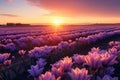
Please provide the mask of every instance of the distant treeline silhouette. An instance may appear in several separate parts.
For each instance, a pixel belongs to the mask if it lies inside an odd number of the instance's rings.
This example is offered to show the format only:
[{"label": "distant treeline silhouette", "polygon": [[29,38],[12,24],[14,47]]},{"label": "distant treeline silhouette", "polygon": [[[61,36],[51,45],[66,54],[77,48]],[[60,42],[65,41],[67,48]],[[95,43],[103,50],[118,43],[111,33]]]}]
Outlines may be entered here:
[{"label": "distant treeline silhouette", "polygon": [[1,26],[11,26],[9,27],[16,26],[30,26],[30,24],[26,24],[18,23],[7,23],[4,25],[0,25]]}]

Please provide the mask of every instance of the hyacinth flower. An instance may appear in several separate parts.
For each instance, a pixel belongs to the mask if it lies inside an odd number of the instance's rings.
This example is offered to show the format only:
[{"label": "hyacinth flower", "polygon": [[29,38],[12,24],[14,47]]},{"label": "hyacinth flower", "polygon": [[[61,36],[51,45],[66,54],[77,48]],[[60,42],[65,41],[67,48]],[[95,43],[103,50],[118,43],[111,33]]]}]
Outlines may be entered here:
[{"label": "hyacinth flower", "polygon": [[15,56],[12,56],[12,59],[15,59]]},{"label": "hyacinth flower", "polygon": [[117,63],[116,59],[117,57],[117,56],[109,54],[110,53],[104,53],[106,54],[101,54],[101,60],[103,65],[105,66],[109,66]]},{"label": "hyacinth flower", "polygon": [[115,42],[114,41],[110,41],[109,43],[109,47],[110,45],[111,47],[115,46]]},{"label": "hyacinth flower", "polygon": [[110,46],[115,48],[119,50],[120,48],[120,42],[116,41],[113,41],[109,42],[109,44]]},{"label": "hyacinth flower", "polygon": [[74,50],[76,43],[77,45],[76,41],[72,41],[74,42],[69,43],[70,48],[72,48]]},{"label": "hyacinth flower", "polygon": [[46,56],[50,54],[51,52],[55,47],[56,46],[43,46],[45,47],[41,47],[43,48],[43,52]]},{"label": "hyacinth flower", "polygon": [[99,47],[95,48],[94,46],[91,50],[91,52],[99,52],[100,51]]},{"label": "hyacinth flower", "polygon": [[66,72],[70,71],[73,63],[72,62],[72,58],[66,57],[64,58],[62,59],[64,60],[61,60],[52,65],[52,67],[51,72],[56,76],[54,77],[59,77],[60,76],[65,72]]},{"label": "hyacinth flower", "polygon": [[75,68],[76,69],[72,69],[70,73],[69,71],[68,73],[72,80],[90,80],[91,76],[89,75],[88,74],[88,69],[87,71],[84,67],[83,69]]},{"label": "hyacinth flower", "polygon": [[2,54],[2,56],[6,59],[10,57],[10,53],[6,53]]},{"label": "hyacinth flower", "polygon": [[58,77],[62,75],[63,73],[62,68],[61,67],[57,68],[56,67],[52,67],[51,70],[52,74],[54,74],[56,78],[57,77]]},{"label": "hyacinth flower", "polygon": [[118,80],[118,78],[116,77],[112,78],[111,76],[107,75],[106,75],[102,78],[101,78],[98,76],[97,75],[97,80]]},{"label": "hyacinth flower", "polygon": [[61,41],[63,42],[59,43],[57,47],[59,48],[57,49],[63,50],[61,49],[68,48],[69,47],[69,43],[65,41]]},{"label": "hyacinth flower", "polygon": [[35,58],[37,57],[38,58],[42,55],[44,54],[41,53],[41,49],[38,47],[33,48],[35,49],[30,50],[28,55],[30,56],[28,57]]},{"label": "hyacinth flower", "polygon": [[40,75],[38,80],[57,80],[54,75],[50,72],[46,72],[46,73],[41,75],[41,77]]},{"label": "hyacinth flower", "polygon": [[62,75],[63,71],[61,67],[60,68],[60,63],[59,62],[55,62],[57,63],[53,64],[51,70],[52,74],[56,75],[54,76],[57,77],[58,77]]},{"label": "hyacinth flower", "polygon": [[10,54],[8,53],[2,53],[4,54],[0,54],[0,63],[4,62],[5,60],[9,58]]},{"label": "hyacinth flower", "polygon": [[109,49],[108,48],[108,53],[114,55],[118,55],[119,53],[117,49],[113,47]]},{"label": "hyacinth flower", "polygon": [[6,49],[11,51],[15,51],[16,49],[16,45],[13,43],[9,43],[6,45]]},{"label": "hyacinth flower", "polygon": [[84,60],[85,56],[84,55],[74,54],[74,56],[72,57],[75,62],[75,63],[79,64],[83,64],[85,62],[85,58]]},{"label": "hyacinth flower", "polygon": [[64,58],[62,59],[64,60],[60,60],[60,67],[61,67],[63,71],[69,71],[70,70],[73,63],[72,62],[72,58],[66,57]]},{"label": "hyacinth flower", "polygon": [[5,60],[3,64],[7,66],[11,65],[11,60]]},{"label": "hyacinth flower", "polygon": [[24,56],[26,52],[25,50],[19,50],[19,52],[18,53],[22,56]]},{"label": "hyacinth flower", "polygon": [[33,75],[34,78],[38,78],[41,73],[42,73],[44,68],[39,68],[38,65],[33,66],[32,64],[31,69],[28,70],[28,71],[32,77]]},{"label": "hyacinth flower", "polygon": [[113,41],[109,42],[109,44],[111,47],[118,46],[120,45],[120,42],[116,41]]},{"label": "hyacinth flower", "polygon": [[39,68],[40,68],[44,67],[47,63],[45,60],[45,59],[40,58],[38,61],[36,61],[37,64]]},{"label": "hyacinth flower", "polygon": [[47,54],[45,54],[43,53],[43,49],[39,47],[35,47],[33,50],[29,51],[29,54],[28,55],[32,58],[38,58],[43,56]]},{"label": "hyacinth flower", "polygon": [[23,65],[25,68],[26,69],[27,69],[27,65],[25,59],[24,61],[24,56],[26,52],[25,50],[19,50],[18,53],[21,57],[22,62],[23,60]]},{"label": "hyacinth flower", "polygon": [[98,46],[98,48],[93,47],[89,53],[95,53],[100,54],[108,52],[105,50],[100,50]]},{"label": "hyacinth flower", "polygon": [[51,54],[51,52],[54,48],[54,46],[46,46],[42,47],[35,47],[34,49],[30,50],[28,55],[30,56],[28,57],[35,58],[46,57],[50,52]]},{"label": "hyacinth flower", "polygon": [[92,70],[95,70],[101,67],[102,65],[101,57],[100,54],[94,53],[89,53],[89,54],[85,56],[85,61],[84,65],[88,65]]}]

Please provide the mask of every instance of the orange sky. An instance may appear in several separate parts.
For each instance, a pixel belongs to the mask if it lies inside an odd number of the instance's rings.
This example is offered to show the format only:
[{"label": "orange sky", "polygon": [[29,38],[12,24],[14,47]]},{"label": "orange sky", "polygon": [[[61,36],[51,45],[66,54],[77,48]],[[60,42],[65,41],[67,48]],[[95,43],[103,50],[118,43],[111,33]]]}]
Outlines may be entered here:
[{"label": "orange sky", "polygon": [[22,23],[39,24],[51,24],[55,21],[54,20],[58,19],[60,20],[62,24],[76,24],[93,23],[119,23],[120,21],[120,1],[116,0],[58,0],[49,0],[51,1],[45,0],[0,0],[0,23],[3,24],[8,23],[6,22],[11,22],[18,23],[18,22]]}]

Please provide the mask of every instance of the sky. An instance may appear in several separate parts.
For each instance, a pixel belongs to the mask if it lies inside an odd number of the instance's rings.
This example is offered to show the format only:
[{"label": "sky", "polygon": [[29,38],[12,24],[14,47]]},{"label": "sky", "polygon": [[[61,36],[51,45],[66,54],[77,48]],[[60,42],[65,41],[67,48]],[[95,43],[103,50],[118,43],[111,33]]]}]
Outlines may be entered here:
[{"label": "sky", "polygon": [[8,23],[6,22],[21,23],[39,24],[51,24],[55,21],[53,20],[60,20],[62,24],[78,24],[95,23],[120,23],[120,0],[0,0],[0,23],[3,24]]}]

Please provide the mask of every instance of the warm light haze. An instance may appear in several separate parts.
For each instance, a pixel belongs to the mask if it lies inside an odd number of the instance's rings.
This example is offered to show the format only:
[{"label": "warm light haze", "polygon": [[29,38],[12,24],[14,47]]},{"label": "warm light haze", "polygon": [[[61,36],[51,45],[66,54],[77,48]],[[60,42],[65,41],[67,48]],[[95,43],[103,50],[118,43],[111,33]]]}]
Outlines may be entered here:
[{"label": "warm light haze", "polygon": [[0,0],[0,80],[120,80],[120,0]]},{"label": "warm light haze", "polygon": [[56,25],[60,25],[61,23],[62,22],[58,19],[56,19],[56,21],[55,19],[53,23]]},{"label": "warm light haze", "polygon": [[119,6],[120,1],[118,0],[0,0],[0,23],[3,24],[8,23],[6,22],[22,23],[39,24],[53,24],[53,22],[58,25],[60,23],[58,19],[58,21],[52,21],[57,17],[59,17],[62,22],[62,24],[76,24],[93,23],[119,23],[120,19],[120,4]]}]

